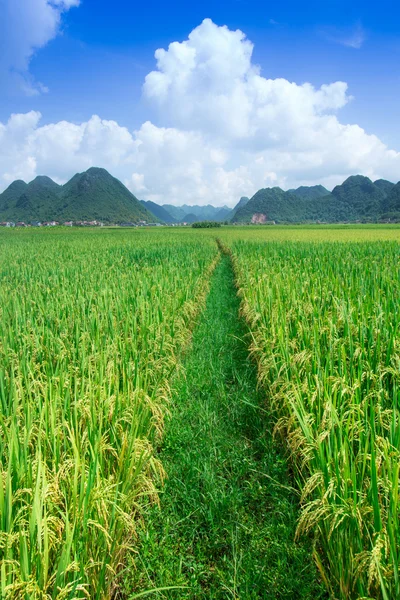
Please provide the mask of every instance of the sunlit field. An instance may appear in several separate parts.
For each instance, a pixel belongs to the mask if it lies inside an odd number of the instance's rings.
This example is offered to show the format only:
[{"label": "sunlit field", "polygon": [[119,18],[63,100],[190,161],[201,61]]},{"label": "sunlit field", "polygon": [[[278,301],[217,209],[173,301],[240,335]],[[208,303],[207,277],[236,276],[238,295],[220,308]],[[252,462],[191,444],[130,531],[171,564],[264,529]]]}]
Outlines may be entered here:
[{"label": "sunlit field", "polygon": [[158,500],[153,478],[164,471],[152,448],[162,433],[163,416],[167,405],[168,381],[176,365],[177,353],[186,344],[191,323],[204,295],[204,286],[217,251],[210,241],[143,232],[103,231],[13,231],[0,234],[0,302],[2,317],[0,323],[0,451],[1,455],[0,524],[1,593],[3,598],[110,598],[125,555],[134,545],[136,523],[145,504]]},{"label": "sunlit field", "polygon": [[233,257],[242,300],[242,312],[250,324],[253,335],[252,351],[259,363],[259,379],[276,416],[276,431],[287,444],[295,470],[297,483],[302,491],[302,510],[297,533],[299,537],[311,531],[316,538],[315,557],[323,578],[334,593],[338,589],[343,597],[398,597],[399,506],[398,501],[400,447],[399,402],[399,270],[400,248],[397,243],[387,242],[309,245],[305,243],[272,243],[266,245],[240,242],[233,245]]},{"label": "sunlit field", "polygon": [[240,315],[251,332],[243,338],[257,365],[259,387],[272,418],[276,445],[283,449],[288,462],[288,484],[300,492],[296,539],[310,539],[319,578],[333,598],[380,598],[387,600],[400,597],[399,563],[400,349],[400,227],[396,226],[361,226],[223,227],[214,231],[188,228],[0,230],[0,447],[1,463],[0,500],[0,587],[2,599],[116,598],[128,556],[137,552],[137,527],[146,528],[146,508],[158,502],[165,474],[162,459],[156,451],[163,443],[163,424],[170,405],[170,390],[184,351],[189,354],[191,333],[204,306],[214,268],[221,255],[215,239],[231,258],[241,304]]},{"label": "sunlit field", "polygon": [[220,237],[227,235],[231,239],[270,241],[306,241],[313,242],[336,241],[346,242],[359,241],[369,242],[383,240],[400,241],[400,225],[363,225],[312,225],[306,226],[302,225],[284,226],[250,226],[224,227],[221,231]]}]

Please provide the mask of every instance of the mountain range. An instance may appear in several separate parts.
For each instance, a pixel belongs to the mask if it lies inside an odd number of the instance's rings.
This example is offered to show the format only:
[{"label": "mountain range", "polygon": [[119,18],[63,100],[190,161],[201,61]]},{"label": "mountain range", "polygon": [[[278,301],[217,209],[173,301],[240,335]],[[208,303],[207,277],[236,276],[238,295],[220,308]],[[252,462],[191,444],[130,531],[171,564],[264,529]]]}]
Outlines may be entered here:
[{"label": "mountain range", "polygon": [[348,177],[342,184],[337,186],[330,192],[321,186],[302,187],[285,191],[278,187],[260,189],[244,206],[237,210],[232,219],[232,223],[271,222],[281,223],[314,222],[375,222],[381,220],[400,220],[400,182],[396,184],[382,179],[373,182],[367,177],[360,175]]},{"label": "mountain range", "polygon": [[170,212],[165,209],[164,206],[161,206],[151,201],[140,200],[140,202],[144,208],[154,215],[158,221],[168,224],[176,224],[178,221],[172,216]]},{"label": "mountain range", "polygon": [[148,222],[154,221],[154,217],[124,185],[117,179],[111,176],[105,169],[93,167],[84,172],[76,174],[65,185],[59,185],[46,176],[38,176],[28,184],[20,180],[14,181],[0,196],[0,221],[22,221],[28,223],[34,221],[89,221],[98,220],[106,223],[137,222],[141,220]]},{"label": "mountain range", "polygon": [[214,221],[238,223],[261,223],[265,222],[288,223],[313,222],[371,222],[393,220],[400,221],[400,182],[396,184],[382,179],[375,181],[360,175],[351,176],[330,192],[321,185],[305,186],[285,191],[278,187],[260,189],[250,198],[242,197],[234,208],[190,205],[174,206],[169,204],[159,205],[151,201],[139,200],[119,181],[102,168],[93,167],[84,172],[76,174],[65,185],[59,185],[46,176],[39,176],[29,183],[19,180],[13,182],[0,196],[0,221],[22,221],[26,223],[37,221],[100,221],[107,223],[140,222],[159,222],[168,224],[191,223],[198,221]]},{"label": "mountain range", "polygon": [[221,221],[230,220],[232,211],[232,209],[227,206],[219,207],[215,207],[209,204],[205,206],[193,205],[189,205],[185,204],[180,206],[176,206],[168,204],[165,204],[161,207],[166,210],[177,223],[183,222],[204,221]]}]

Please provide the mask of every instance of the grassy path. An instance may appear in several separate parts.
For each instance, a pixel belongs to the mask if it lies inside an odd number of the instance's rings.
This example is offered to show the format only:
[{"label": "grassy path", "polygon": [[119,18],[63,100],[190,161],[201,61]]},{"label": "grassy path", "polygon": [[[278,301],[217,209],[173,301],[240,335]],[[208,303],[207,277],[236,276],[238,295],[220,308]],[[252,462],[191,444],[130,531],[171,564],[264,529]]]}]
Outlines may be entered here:
[{"label": "grassy path", "polygon": [[147,521],[147,530],[141,535],[139,556],[126,581],[131,593],[160,587],[181,585],[185,588],[152,593],[151,597],[211,599],[234,598],[246,599],[264,598],[268,599],[283,598],[312,600],[326,597],[320,585],[310,555],[310,549],[293,543],[296,515],[296,498],[290,487],[285,460],[272,440],[262,395],[257,393],[255,369],[249,359],[245,340],[246,328],[238,318],[239,301],[236,296],[229,258],[224,256],[214,274],[206,308],[194,332],[192,348],[185,360],[184,371],[175,381],[171,419],[167,424],[161,458],[169,476],[161,498],[161,510],[153,508]]}]

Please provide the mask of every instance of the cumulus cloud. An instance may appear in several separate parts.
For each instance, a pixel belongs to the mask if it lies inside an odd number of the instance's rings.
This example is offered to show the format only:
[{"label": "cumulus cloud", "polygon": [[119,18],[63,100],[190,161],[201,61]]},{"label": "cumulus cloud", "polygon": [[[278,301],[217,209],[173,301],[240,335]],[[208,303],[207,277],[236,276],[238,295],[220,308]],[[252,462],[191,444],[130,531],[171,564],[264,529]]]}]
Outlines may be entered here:
[{"label": "cumulus cloud", "polygon": [[400,153],[387,148],[377,136],[367,134],[360,126],[340,123],[338,112],[351,100],[345,82],[328,83],[320,87],[264,77],[259,66],[252,62],[253,45],[241,31],[232,31],[206,20],[183,41],[171,43],[168,49],[156,51],[156,69],[145,78],[143,96],[155,114],[154,122],[147,121],[137,131],[131,132],[114,121],[106,121],[97,116],[79,125],[64,121],[40,127],[40,114],[12,115],[8,123],[0,124],[0,188],[18,176],[28,179],[37,174],[47,174],[59,181],[65,181],[74,173],[93,165],[104,166],[123,181],[137,196],[163,203],[234,204],[241,195],[251,195],[261,187],[279,185],[285,188],[306,184],[321,183],[331,187],[352,174],[361,173],[374,178],[383,177],[397,181],[400,173]]},{"label": "cumulus cloud", "polygon": [[259,66],[252,64],[253,45],[241,31],[231,31],[226,27],[219,27],[207,19],[190,34],[187,41],[171,43],[168,50],[158,49],[155,54],[158,69],[147,75],[144,86],[145,97],[157,108],[162,119],[177,127],[188,129],[198,129],[213,136],[218,135],[228,140],[265,137],[275,140],[288,137],[287,130],[298,124],[308,122],[310,118],[342,107],[349,101],[346,82],[337,82],[323,86],[317,90],[310,84],[297,85],[284,79],[268,79],[261,76]]},{"label": "cumulus cloud", "polygon": [[66,121],[40,126],[40,113],[32,111],[21,115],[12,115],[8,122],[0,125],[0,162],[2,169],[0,176],[0,191],[16,179],[32,180],[37,174],[46,174],[62,184],[73,174],[95,165],[105,167],[122,180],[134,193],[161,203],[171,201],[178,203],[187,201],[203,203],[207,200],[223,204],[226,197],[233,198],[238,191],[242,194],[253,184],[245,168],[225,170],[224,166],[228,158],[225,152],[214,145],[206,146],[202,134],[158,127],[149,122],[144,123],[138,131],[132,133],[114,121],[103,120],[94,115],[88,122],[77,125]]},{"label": "cumulus cloud", "polygon": [[146,122],[134,135],[138,150],[132,159],[135,165],[133,176],[124,182],[135,193],[159,203],[170,202],[176,204],[186,202],[190,204],[206,204],[210,202],[222,205],[235,197],[239,191],[242,196],[253,184],[246,167],[238,166],[233,168],[227,166],[229,155],[226,150],[215,143],[208,143],[201,132],[185,131],[174,128],[157,127],[150,122]]},{"label": "cumulus cloud", "polygon": [[84,170],[94,165],[104,165],[112,171],[118,170],[121,175],[126,167],[130,168],[137,144],[129,131],[115,122],[103,120],[95,115],[87,122],[77,125],[66,121],[40,126],[41,113],[34,111],[28,113],[12,115],[6,124],[0,124],[0,162],[2,169],[0,176],[0,189],[18,177],[28,181],[38,174],[46,174],[58,181],[63,182],[76,172]]},{"label": "cumulus cloud", "polygon": [[29,63],[35,51],[45,46],[49,41],[55,37],[60,29],[62,14],[71,8],[79,5],[80,0],[1,0],[0,5],[1,12],[0,27],[0,82],[4,86],[11,81],[16,84],[28,95],[33,95],[47,91],[46,86],[34,80],[33,76],[29,73]]}]

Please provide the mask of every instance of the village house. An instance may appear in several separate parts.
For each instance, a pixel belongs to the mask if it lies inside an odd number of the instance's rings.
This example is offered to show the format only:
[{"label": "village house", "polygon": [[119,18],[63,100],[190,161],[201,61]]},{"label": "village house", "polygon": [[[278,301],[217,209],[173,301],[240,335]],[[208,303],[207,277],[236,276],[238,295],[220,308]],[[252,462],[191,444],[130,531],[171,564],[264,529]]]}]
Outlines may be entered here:
[{"label": "village house", "polygon": [[92,220],[94,221],[79,221],[75,222],[75,226],[92,227],[102,227],[103,225],[103,223],[96,220]]}]

